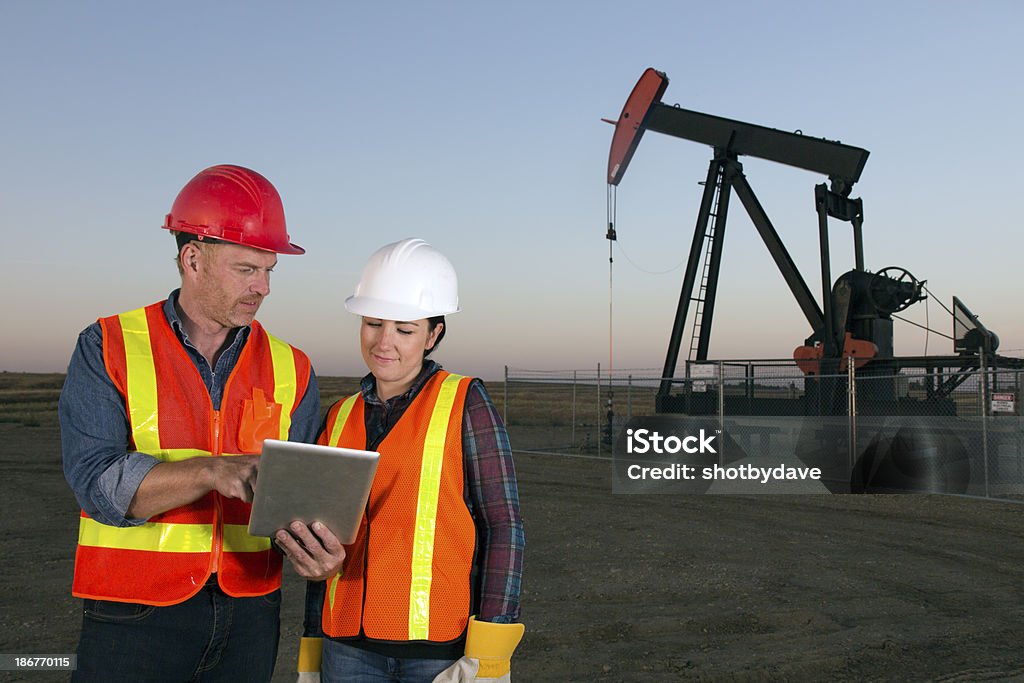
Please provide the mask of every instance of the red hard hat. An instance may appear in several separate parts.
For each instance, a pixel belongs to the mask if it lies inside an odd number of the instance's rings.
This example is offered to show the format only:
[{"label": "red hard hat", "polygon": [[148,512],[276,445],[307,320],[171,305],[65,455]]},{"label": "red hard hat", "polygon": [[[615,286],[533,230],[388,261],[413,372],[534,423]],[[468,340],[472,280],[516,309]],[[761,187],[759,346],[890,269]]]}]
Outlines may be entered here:
[{"label": "red hard hat", "polygon": [[283,205],[277,190],[264,176],[250,169],[233,165],[218,165],[203,170],[187,183],[177,196],[163,226],[167,229],[225,241],[262,250],[286,254],[303,254],[306,250],[290,242],[287,231]]}]

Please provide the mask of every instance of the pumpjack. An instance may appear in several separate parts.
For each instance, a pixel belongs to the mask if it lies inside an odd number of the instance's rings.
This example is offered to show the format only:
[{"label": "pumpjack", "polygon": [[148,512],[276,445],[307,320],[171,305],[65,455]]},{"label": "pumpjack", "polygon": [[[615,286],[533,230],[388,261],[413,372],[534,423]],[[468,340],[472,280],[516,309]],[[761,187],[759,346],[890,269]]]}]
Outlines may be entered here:
[{"label": "pumpjack", "polygon": [[[666,75],[649,67],[637,82],[616,121],[604,120],[615,125],[608,162],[607,181],[610,187],[619,185],[645,132],[650,131],[707,145],[713,148],[656,401],[657,412],[692,412],[694,397],[675,394],[677,366],[691,304],[695,306],[689,360],[707,362],[726,226],[732,195],[738,197],[810,326],[810,333],[793,353],[795,365],[807,376],[807,391],[832,394],[819,379],[845,372],[852,361],[860,375],[894,375],[906,367],[926,368],[929,405],[939,405],[965,377],[968,370],[982,366],[1024,367],[1024,360],[997,356],[998,339],[955,296],[953,304],[955,355],[897,359],[894,353],[892,315],[926,298],[924,283],[903,267],[891,266],[872,272],[865,268],[863,236],[864,206],[862,199],[850,197],[870,155],[866,149],[830,140],[696,112],[660,101],[669,83]],[[743,171],[742,156],[750,156],[821,174],[829,180],[814,186],[820,256],[821,304],[801,275]],[[852,227],[855,267],[832,281],[829,251],[829,218],[845,222]],[[896,395],[870,397],[887,404],[883,410],[891,412]],[[607,239],[616,240],[614,224],[609,223]],[[945,375],[946,368],[958,368],[961,374]],[[828,411],[829,400],[814,402]]]}]

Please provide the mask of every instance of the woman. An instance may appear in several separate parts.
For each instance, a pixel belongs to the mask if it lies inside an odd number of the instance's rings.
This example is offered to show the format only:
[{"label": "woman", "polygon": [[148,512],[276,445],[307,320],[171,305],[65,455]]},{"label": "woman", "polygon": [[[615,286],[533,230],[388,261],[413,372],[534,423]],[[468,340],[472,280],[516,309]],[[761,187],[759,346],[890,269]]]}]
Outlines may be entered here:
[{"label": "woman", "polygon": [[[420,682],[474,680],[507,676],[509,659],[524,630],[517,622],[524,538],[513,462],[506,429],[480,380],[448,373],[429,357],[446,334],[445,315],[459,312],[456,273],[447,258],[421,239],[408,239],[384,246],[370,257],[354,295],[345,300],[346,310],[360,316],[360,348],[369,372],[362,380],[360,393],[337,402],[329,411],[319,443],[379,451],[381,455],[363,522],[340,573],[325,583],[311,584],[307,599],[306,636],[323,631],[322,680]],[[304,638],[304,653],[314,643]]]}]

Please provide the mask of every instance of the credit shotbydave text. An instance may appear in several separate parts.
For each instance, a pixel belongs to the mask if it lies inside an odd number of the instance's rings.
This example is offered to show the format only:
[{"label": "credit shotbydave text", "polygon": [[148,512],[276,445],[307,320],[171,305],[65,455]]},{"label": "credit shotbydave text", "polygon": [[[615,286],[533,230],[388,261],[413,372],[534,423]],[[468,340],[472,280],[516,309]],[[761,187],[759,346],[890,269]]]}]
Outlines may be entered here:
[{"label": "credit shotbydave text", "polygon": [[794,480],[820,480],[821,472],[819,468],[792,467],[780,464],[774,467],[760,467],[750,464],[746,464],[734,467],[726,467],[718,465],[700,467],[676,463],[659,467],[643,466],[634,464],[627,467],[626,473],[629,478],[635,480],[693,480],[697,479],[710,480],[751,480],[766,484],[773,481]]}]

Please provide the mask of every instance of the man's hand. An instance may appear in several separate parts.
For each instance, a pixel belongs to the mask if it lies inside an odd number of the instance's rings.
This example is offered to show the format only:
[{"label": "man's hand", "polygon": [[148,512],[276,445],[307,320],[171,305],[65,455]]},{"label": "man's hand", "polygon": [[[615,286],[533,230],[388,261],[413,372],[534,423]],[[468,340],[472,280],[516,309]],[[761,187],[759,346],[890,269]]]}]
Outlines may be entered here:
[{"label": "man's hand", "polygon": [[320,522],[314,522],[310,527],[296,521],[291,524],[289,529],[279,529],[275,536],[275,541],[290,561],[298,575],[310,581],[322,581],[334,576],[341,570],[346,554],[343,546],[334,534]]},{"label": "man's hand", "polygon": [[242,455],[238,456],[209,458],[205,459],[208,471],[207,475],[210,479],[210,488],[229,498],[236,498],[248,503],[252,502],[254,489],[256,481],[260,456],[256,455]]},{"label": "man's hand", "polygon": [[147,519],[155,515],[180,506],[190,504],[214,489],[228,498],[235,498],[248,502],[252,501],[260,455],[241,455],[218,457],[196,457],[174,462],[160,462],[149,471],[141,483],[128,509],[128,518]]}]

